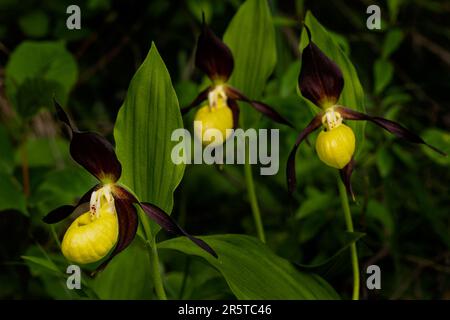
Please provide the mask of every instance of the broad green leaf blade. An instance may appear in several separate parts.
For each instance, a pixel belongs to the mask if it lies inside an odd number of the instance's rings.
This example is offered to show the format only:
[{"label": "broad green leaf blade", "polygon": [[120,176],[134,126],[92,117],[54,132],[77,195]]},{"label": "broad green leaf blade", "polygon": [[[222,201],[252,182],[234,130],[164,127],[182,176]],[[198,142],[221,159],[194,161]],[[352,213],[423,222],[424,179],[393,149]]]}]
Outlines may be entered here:
[{"label": "broad green leaf blade", "polygon": [[90,286],[96,293],[100,299],[112,299],[116,300],[131,299],[151,299],[153,294],[152,286],[152,282],[150,274],[150,261],[144,245],[141,241],[134,241],[126,250],[114,258],[105,270],[98,274],[97,277],[90,281]]},{"label": "broad green leaf blade", "polygon": [[[365,112],[364,101],[364,92],[355,69],[348,57],[342,50],[334,38],[317,20],[308,10],[305,20],[305,24],[310,28],[312,36],[312,41],[332,60],[340,67],[344,78],[344,87],[339,100],[338,103],[347,107],[352,108],[361,112]],[[355,132],[357,144],[359,150],[363,141],[364,123],[363,121],[348,122]],[[300,47],[301,52],[307,46],[308,42],[306,31],[303,31],[301,36]],[[319,111],[318,107],[314,107],[315,112]],[[306,102],[311,105],[310,101]]]},{"label": "broad green leaf blade", "polygon": [[[39,42],[35,41],[23,41],[14,51],[11,55],[5,70],[6,76],[5,83],[7,96],[17,108],[18,102],[18,93],[22,94],[20,103],[22,108],[20,110],[23,116],[32,116],[36,109],[27,111],[23,106],[31,106],[30,99],[43,104],[36,107],[49,107],[46,97],[52,97],[54,93],[56,98],[60,103],[65,104],[69,93],[76,81],[78,74],[78,70],[76,62],[73,56],[66,49],[63,43],[46,41]],[[28,97],[23,97],[24,93]],[[34,96],[32,99],[28,95]]]},{"label": "broad green leaf blade", "polygon": [[339,299],[338,295],[328,283],[317,275],[297,271],[288,261],[276,255],[266,246],[255,238],[249,236],[228,234],[200,237],[205,241],[217,252],[219,258],[217,259],[195,246],[185,236],[165,241],[159,244],[159,249],[174,249],[187,254],[199,256],[205,259],[222,273],[232,291],[238,299]]},{"label": "broad green leaf blade", "polygon": [[[264,89],[267,80],[273,71],[276,63],[276,50],[275,33],[272,18],[268,4],[266,0],[248,0],[242,4],[230,23],[224,35],[224,41],[230,48],[233,54],[235,63],[235,67],[229,82],[235,87],[252,99],[259,99]],[[244,106],[241,111],[247,125],[251,124],[256,118],[256,112],[248,113],[249,106]]]},{"label": "broad green leaf blade", "polygon": [[167,69],[154,44],[152,44],[151,50],[131,81],[125,101],[119,112],[116,123],[114,133],[117,155],[122,164],[123,172],[120,182],[131,188],[142,201],[151,202],[170,214],[173,206],[173,192],[180,182],[184,172],[184,165],[175,165],[171,159],[171,151],[176,142],[171,141],[172,132],[176,129],[183,127],[178,101]]},{"label": "broad green leaf blade", "polygon": [[[308,265],[304,264],[300,264],[298,265],[301,269],[306,271],[315,272],[321,275],[328,274],[333,267],[338,263],[338,259],[341,257],[344,252],[346,252],[350,245],[356,242],[366,235],[364,233],[354,232],[347,232],[344,234],[345,238],[344,242],[339,250],[329,258],[325,259],[320,262]],[[347,254],[344,258],[348,258]],[[347,259],[344,261],[348,261]]]}]

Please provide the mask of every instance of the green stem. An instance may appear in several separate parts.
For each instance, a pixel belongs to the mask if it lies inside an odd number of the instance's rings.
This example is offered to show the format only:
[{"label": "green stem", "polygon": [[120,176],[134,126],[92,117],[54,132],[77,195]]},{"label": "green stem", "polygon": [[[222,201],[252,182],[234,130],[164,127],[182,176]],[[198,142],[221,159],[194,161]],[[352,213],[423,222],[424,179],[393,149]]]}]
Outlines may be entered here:
[{"label": "green stem", "polygon": [[[359,300],[360,283],[359,266],[357,250],[356,244],[357,243],[353,242],[350,247],[351,252],[351,260],[353,272],[353,279],[354,277],[352,300]],[[348,232],[354,232],[352,218],[348,200],[347,192],[345,186],[338,176],[338,185],[342,206],[344,213],[346,226]]]},{"label": "green stem", "polygon": [[159,261],[159,257],[155,238],[152,233],[151,228],[148,221],[146,216],[144,216],[140,211],[141,220],[144,230],[145,235],[147,239],[147,244],[149,248],[148,252],[149,252],[150,261],[152,277],[154,284],[156,294],[159,300],[167,300],[167,298],[164,287],[160,270]]},{"label": "green stem", "polygon": [[252,171],[249,155],[248,149],[250,149],[246,143],[246,154],[247,152],[246,160],[244,165],[245,171],[245,178],[248,195],[248,198],[250,203],[253,216],[255,224],[257,230],[258,238],[265,244],[265,235],[259,207],[255,189]]}]

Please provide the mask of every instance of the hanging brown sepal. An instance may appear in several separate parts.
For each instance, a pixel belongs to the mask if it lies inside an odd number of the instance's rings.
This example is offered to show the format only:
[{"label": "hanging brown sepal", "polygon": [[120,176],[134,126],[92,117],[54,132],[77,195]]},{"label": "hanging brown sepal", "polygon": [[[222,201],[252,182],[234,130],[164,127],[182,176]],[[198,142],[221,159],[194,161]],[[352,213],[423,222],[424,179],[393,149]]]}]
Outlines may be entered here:
[{"label": "hanging brown sepal", "polygon": [[348,164],[343,168],[339,170],[341,179],[345,186],[347,193],[351,196],[353,201],[355,201],[355,196],[352,188],[351,181],[351,176],[353,172],[354,166],[354,161],[353,156],[352,158]]},{"label": "hanging brown sepal", "polygon": [[320,127],[322,124],[321,120],[322,116],[321,114],[317,114],[312,120],[300,133],[297,138],[294,146],[289,155],[286,170],[286,174],[288,189],[289,193],[292,194],[295,188],[296,184],[296,174],[295,159],[297,150],[299,146],[308,136],[310,134]]}]

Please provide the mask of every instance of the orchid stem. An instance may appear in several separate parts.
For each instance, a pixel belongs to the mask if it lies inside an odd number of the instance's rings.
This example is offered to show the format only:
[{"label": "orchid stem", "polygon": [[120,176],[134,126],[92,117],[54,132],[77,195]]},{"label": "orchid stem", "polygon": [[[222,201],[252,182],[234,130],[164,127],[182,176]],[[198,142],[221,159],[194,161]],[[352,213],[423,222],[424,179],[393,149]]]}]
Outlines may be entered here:
[{"label": "orchid stem", "polygon": [[257,230],[258,238],[264,243],[266,242],[265,238],[265,234],[260,211],[256,194],[254,183],[253,175],[250,160],[250,156],[249,147],[246,143],[246,160],[244,165],[246,186],[247,187],[248,197],[250,203],[253,216],[255,224]]},{"label": "orchid stem", "polygon": [[148,249],[149,254],[150,262],[152,277],[154,284],[156,294],[159,300],[167,300],[167,298],[164,287],[160,270],[159,257],[155,238],[152,233],[151,226],[150,226],[146,216],[142,214],[141,210],[139,210],[142,225],[144,230],[145,236],[147,239],[147,244],[149,247],[149,251]]},{"label": "orchid stem", "polygon": [[[353,273],[353,289],[352,300],[359,300],[360,282],[359,266],[356,242],[353,242],[350,246],[351,261],[352,265]],[[343,210],[344,212],[346,226],[348,232],[354,232],[353,224],[352,219],[348,198],[347,192],[345,186],[338,176],[338,187]]]},{"label": "orchid stem", "polygon": [[167,300],[167,298],[164,287],[163,283],[159,266],[159,257],[157,249],[156,242],[154,237],[153,236],[150,244],[151,246],[149,253],[150,253],[150,261],[152,268],[154,282],[155,288],[156,293],[159,300]]}]

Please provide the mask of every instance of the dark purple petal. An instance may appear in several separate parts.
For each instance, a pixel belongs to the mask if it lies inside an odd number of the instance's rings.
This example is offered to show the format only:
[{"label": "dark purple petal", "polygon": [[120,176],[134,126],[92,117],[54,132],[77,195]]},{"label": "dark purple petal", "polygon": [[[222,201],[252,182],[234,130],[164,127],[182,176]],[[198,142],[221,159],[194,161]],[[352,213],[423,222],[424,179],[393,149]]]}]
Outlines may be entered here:
[{"label": "dark purple petal", "polygon": [[278,123],[286,125],[293,128],[292,124],[276,111],[266,104],[259,101],[252,100],[248,98],[242,93],[238,90],[230,86],[226,86],[225,89],[230,99],[235,100],[239,100],[244,101],[248,103],[259,112],[263,114]]},{"label": "dark purple petal", "polygon": [[121,165],[115,152],[114,148],[108,140],[96,133],[90,132],[78,132],[74,131],[70,145],[70,152],[73,159],[101,181],[108,182],[115,182],[120,178],[122,169]]},{"label": "dark purple petal", "polygon": [[198,95],[191,103],[191,104],[186,107],[181,109],[182,116],[188,113],[191,109],[197,106],[202,102],[208,98],[208,94],[211,89],[211,87],[209,87],[207,88],[198,94]]},{"label": "dark purple petal", "polygon": [[287,163],[286,173],[288,189],[289,193],[292,194],[295,188],[296,184],[296,171],[295,162],[296,152],[298,148],[301,143],[307,136],[318,128],[322,125],[321,119],[323,114],[317,114],[313,119],[300,133],[297,138],[294,146],[289,155]]},{"label": "dark purple petal", "polygon": [[342,73],[339,67],[320,50],[311,40],[311,35],[307,26],[305,25],[309,40],[309,44],[305,48],[302,53],[302,66],[298,81],[299,87],[302,95],[316,105],[321,107],[325,104],[334,105],[338,100],[344,85],[344,81]]},{"label": "dark purple petal", "polygon": [[71,213],[75,210],[75,206],[69,205],[63,205],[53,210],[49,213],[42,219],[45,223],[49,224],[53,224],[61,221],[71,215]]},{"label": "dark purple petal", "polygon": [[194,237],[189,234],[178,225],[176,221],[175,221],[166,213],[161,209],[156,206],[149,203],[140,203],[141,206],[145,213],[165,230],[174,234],[183,235],[187,237],[198,246],[206,251],[216,258],[218,257],[216,253],[207,243],[200,239]]},{"label": "dark purple petal", "polygon": [[228,107],[231,109],[233,118],[233,129],[237,129],[239,125],[239,115],[240,111],[237,102],[231,99],[228,99],[227,104],[228,102]]},{"label": "dark purple petal", "polygon": [[353,156],[352,158],[348,164],[343,168],[339,170],[341,179],[345,186],[348,194],[352,197],[353,201],[355,201],[355,197],[353,191],[351,183],[351,177],[354,167],[354,161]]},{"label": "dark purple petal", "polygon": [[202,30],[198,40],[195,59],[196,66],[206,74],[212,80],[220,80],[225,82],[229,79],[234,67],[234,62],[231,50],[216,36],[203,20]]},{"label": "dark purple petal", "polygon": [[[83,195],[79,200],[76,205],[64,205],[53,210],[49,213],[42,219],[45,223],[49,224],[53,224],[61,221],[69,216],[82,204],[89,202],[92,192],[99,188],[99,185],[96,185]],[[88,205],[87,210],[89,210],[89,206]]]},{"label": "dark purple petal", "polygon": [[105,182],[115,182],[120,178],[122,168],[112,145],[108,140],[96,133],[90,132],[80,132],[72,126],[67,115],[59,104],[54,100],[58,118],[67,125],[71,132],[70,152],[73,159],[98,179]]},{"label": "dark purple petal", "polygon": [[342,115],[343,119],[352,120],[365,120],[370,121],[378,125],[396,136],[400,138],[408,141],[412,143],[423,144],[427,146],[431,149],[440,154],[446,157],[446,153],[427,143],[419,136],[408,129],[397,123],[393,121],[380,117],[367,115],[368,114],[361,113],[352,109],[340,106],[335,109]]},{"label": "dark purple petal", "polygon": [[136,234],[138,226],[138,219],[137,210],[134,205],[136,201],[135,197],[131,193],[120,187],[115,187],[114,191],[113,193],[118,220],[119,231],[117,244],[112,252],[106,260],[97,268],[95,272],[98,272],[104,269],[113,258],[127,247],[128,247],[133,240]]}]

